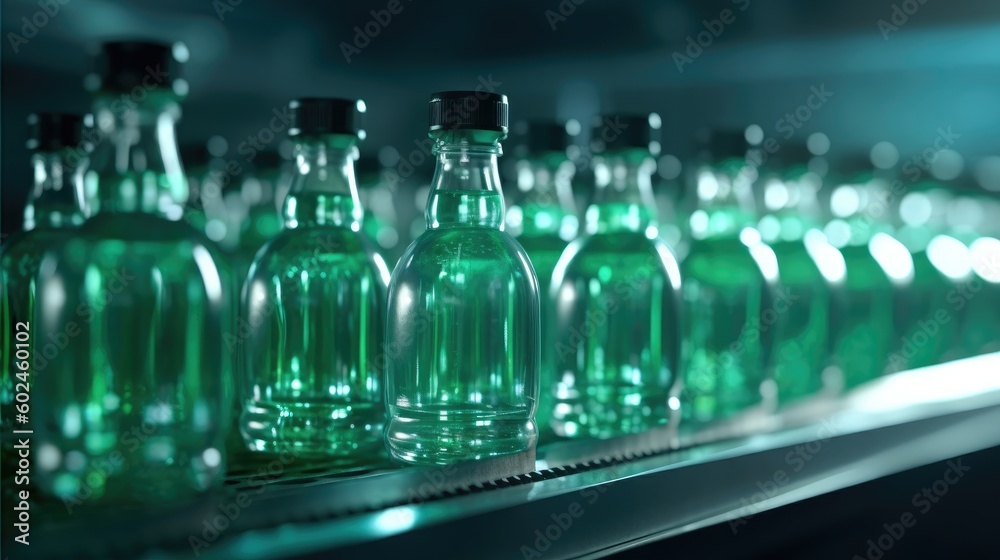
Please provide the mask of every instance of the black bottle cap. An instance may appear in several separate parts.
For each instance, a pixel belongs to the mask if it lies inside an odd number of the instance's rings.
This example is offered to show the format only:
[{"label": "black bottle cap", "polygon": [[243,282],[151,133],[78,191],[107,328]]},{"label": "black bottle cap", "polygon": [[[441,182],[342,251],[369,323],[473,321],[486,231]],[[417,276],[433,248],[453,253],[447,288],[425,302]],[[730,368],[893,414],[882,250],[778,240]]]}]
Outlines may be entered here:
[{"label": "black bottle cap", "polygon": [[337,98],[303,98],[290,101],[289,106],[291,117],[291,126],[288,132],[289,136],[334,134],[353,135],[363,140],[366,136],[363,119],[366,111],[366,103],[362,100],[357,100]]},{"label": "black bottle cap", "polygon": [[697,135],[697,141],[700,159],[705,159],[717,161],[721,161],[732,158],[745,158],[749,147],[744,131],[732,129],[700,129]]},{"label": "black bottle cap", "polygon": [[505,135],[508,131],[508,101],[505,95],[494,93],[470,91],[445,91],[432,94],[429,104],[429,132],[445,130],[481,130],[503,132]]},{"label": "black bottle cap", "polygon": [[29,128],[27,144],[27,149],[41,152],[54,151],[64,148],[73,148],[81,145],[83,138],[84,119],[81,115],[47,112],[38,112],[28,116],[27,123]]},{"label": "black bottle cap", "polygon": [[552,121],[518,121],[511,127],[508,140],[505,144],[515,157],[524,157],[532,155],[556,152],[564,153],[569,145],[573,142],[573,137],[568,133],[565,125]]},{"label": "black bottle cap", "polygon": [[164,87],[182,93],[181,89],[174,86],[184,82],[180,78],[180,69],[189,56],[186,46],[182,43],[171,44],[140,41],[114,41],[101,44],[100,52],[95,60],[95,70],[86,80],[87,88],[92,91],[99,90],[129,92],[136,88],[147,90]]},{"label": "black bottle cap", "polygon": [[591,147],[597,152],[634,148],[640,148],[647,149],[656,156],[660,150],[662,120],[656,112],[643,115],[605,115],[595,118],[592,128]]}]

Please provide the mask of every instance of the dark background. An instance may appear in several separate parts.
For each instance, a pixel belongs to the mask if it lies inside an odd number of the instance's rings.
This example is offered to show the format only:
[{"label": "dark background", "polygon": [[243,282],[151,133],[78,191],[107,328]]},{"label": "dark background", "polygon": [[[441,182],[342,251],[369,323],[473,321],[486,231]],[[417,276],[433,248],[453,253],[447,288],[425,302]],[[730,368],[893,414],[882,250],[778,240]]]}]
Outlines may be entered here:
[{"label": "dark background", "polygon": [[[401,9],[348,63],[340,45],[354,42],[355,31],[373,20],[370,10],[384,10],[390,1],[327,2],[223,0],[67,0],[29,40],[13,49],[10,33],[24,34],[24,20],[41,11],[38,0],[5,0],[2,5],[2,144],[3,232],[17,229],[30,175],[24,140],[26,115],[33,110],[86,111],[90,103],[81,83],[90,66],[87,46],[108,38],[137,37],[186,42],[192,54],[184,74],[191,86],[179,132],[181,144],[196,143],[218,133],[230,139],[230,157],[239,157],[232,148],[270,122],[272,111],[298,95],[363,97],[369,106],[369,137],[362,151],[373,153],[387,144],[408,153],[416,139],[425,138],[426,99],[435,90],[476,88],[480,76],[490,76],[510,98],[512,119],[549,117],[586,119],[598,111],[625,113],[655,110],[665,117],[665,151],[684,157],[691,153],[693,132],[700,126],[742,126],[756,121],[772,136],[778,119],[805,103],[811,86],[823,86],[834,95],[795,134],[800,139],[817,130],[829,134],[837,157],[862,152],[881,139],[897,143],[904,157],[931,145],[938,127],[950,126],[960,137],[954,146],[972,165],[982,156],[1000,152],[1000,3],[988,0],[846,0],[835,2],[804,2],[797,0],[591,0],[480,2],[400,0]],[[680,73],[672,57],[726,8],[736,19]],[[885,39],[878,20],[892,21],[893,6],[917,11]],[[428,181],[432,169],[426,161],[414,175],[414,181]]]},{"label": "dark background", "polygon": [[[921,496],[914,506],[914,496],[941,479],[952,463],[943,461],[755,515],[734,532],[727,523],[641,546],[613,557],[619,560],[686,558],[737,558],[751,560],[846,560],[858,558],[870,560],[997,558],[1000,550],[996,537],[997,504],[1000,499],[1000,480],[995,475],[1000,464],[1000,449],[994,448],[959,457],[961,466],[969,470],[934,503]],[[896,526],[907,512],[910,528]],[[876,549],[879,537],[886,549]],[[891,530],[899,537],[891,539],[887,536]]]}]

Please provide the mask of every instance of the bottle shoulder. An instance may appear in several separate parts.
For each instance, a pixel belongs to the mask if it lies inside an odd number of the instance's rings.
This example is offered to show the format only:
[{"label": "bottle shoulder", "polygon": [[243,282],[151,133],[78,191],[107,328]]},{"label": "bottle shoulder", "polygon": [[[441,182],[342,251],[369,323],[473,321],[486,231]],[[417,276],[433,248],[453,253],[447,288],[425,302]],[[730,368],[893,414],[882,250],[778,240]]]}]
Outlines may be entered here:
[{"label": "bottle shoulder", "polygon": [[353,276],[362,273],[369,273],[379,279],[379,283],[387,285],[389,276],[388,268],[372,242],[362,233],[344,227],[315,227],[286,229],[277,234],[260,249],[254,259],[252,276],[288,276],[304,272],[317,274],[322,277]]},{"label": "bottle shoulder", "polygon": [[871,248],[867,245],[849,245],[839,249],[844,258],[845,264],[845,276],[847,286],[859,288],[891,288],[891,281],[889,275],[882,262],[873,254]]},{"label": "bottle shoulder", "polygon": [[693,240],[681,267],[686,279],[690,278],[702,281],[730,284],[738,284],[752,282],[758,284],[764,281],[760,254],[755,256],[752,249],[736,238],[725,238],[721,239],[711,239]]},{"label": "bottle shoulder", "polygon": [[793,241],[783,241],[768,244],[774,255],[780,282],[787,285],[794,284],[799,285],[824,283],[824,278],[816,258],[831,258],[830,254],[824,254],[820,257],[810,251],[803,239]]},{"label": "bottle shoulder", "polygon": [[74,237],[75,233],[73,229],[66,228],[62,229],[39,229],[16,232],[6,239],[0,249],[0,267],[7,280],[12,280],[16,277],[31,277],[37,272],[43,259],[49,251],[57,249],[64,243]]},{"label": "bottle shoulder", "polygon": [[679,286],[681,279],[679,263],[674,252],[667,243],[658,237],[651,238],[640,232],[609,232],[583,235],[568,245],[556,267],[557,271],[554,282],[561,282],[564,278],[575,277],[608,276],[622,274],[634,276],[638,275],[650,277],[656,272],[668,278],[671,284]]},{"label": "bottle shoulder", "polygon": [[466,228],[432,229],[427,230],[412,242],[398,262],[395,270],[402,274],[412,270],[425,271],[432,269],[449,269],[461,267],[477,268],[485,272],[491,270],[498,273],[502,270],[524,272],[530,270],[530,262],[526,252],[511,235],[498,229],[481,227],[470,227]]},{"label": "bottle shoulder", "polygon": [[172,221],[155,216],[139,214],[116,215],[109,216],[97,215],[86,221],[70,235],[55,243],[48,255],[60,269],[67,266],[78,269],[94,266],[99,268],[118,267],[130,267],[139,270],[155,268],[166,274],[197,268],[206,273],[212,268],[218,273],[227,274],[228,264],[221,249],[203,234],[185,223]]},{"label": "bottle shoulder", "polygon": [[561,237],[556,233],[541,235],[521,235],[516,238],[517,242],[530,254],[535,251],[546,252],[562,252],[571,243]]}]

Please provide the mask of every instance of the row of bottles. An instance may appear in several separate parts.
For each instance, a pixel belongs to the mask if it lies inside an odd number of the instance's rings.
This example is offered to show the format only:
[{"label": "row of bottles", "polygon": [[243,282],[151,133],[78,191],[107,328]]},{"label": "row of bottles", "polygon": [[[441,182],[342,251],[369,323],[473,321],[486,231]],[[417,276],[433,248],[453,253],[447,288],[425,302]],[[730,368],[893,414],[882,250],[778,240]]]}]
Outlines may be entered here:
[{"label": "row of bottles", "polygon": [[[94,496],[118,503],[158,501],[208,489],[239,462],[288,453],[335,468],[379,467],[387,455],[404,464],[437,464],[529,451],[540,441],[630,434],[679,422],[694,425],[773,411],[780,406],[853,388],[888,373],[1000,349],[995,311],[1000,295],[998,204],[987,196],[949,190],[932,180],[908,183],[869,166],[848,174],[833,174],[821,151],[790,144],[775,152],[750,142],[745,132],[715,131],[699,139],[700,152],[684,180],[653,192],[663,123],[656,114],[603,118],[593,128],[592,180],[577,177],[566,125],[535,121],[508,128],[508,98],[486,92],[440,92],[429,102],[429,130],[436,165],[419,234],[398,259],[386,259],[403,238],[383,176],[362,168],[371,188],[359,188],[356,168],[368,106],[356,99],[302,98],[289,103],[293,166],[261,153],[256,172],[233,189],[218,150],[178,151],[174,137],[182,89],[173,82],[186,51],[159,43],[106,43],[94,84],[93,125],[73,116],[40,113],[31,120],[36,183],[25,213],[25,231],[3,244],[4,356],[18,348],[11,325],[31,324],[31,421],[39,451],[38,484],[48,494],[64,499]],[[5,459],[10,454],[18,367],[6,360],[2,395]],[[497,164],[505,146],[515,155],[517,204],[506,207]],[[170,79],[150,89],[143,73],[162,65]],[[361,199],[380,202],[383,211],[366,212]],[[575,208],[582,192],[590,194],[583,214]]]}]

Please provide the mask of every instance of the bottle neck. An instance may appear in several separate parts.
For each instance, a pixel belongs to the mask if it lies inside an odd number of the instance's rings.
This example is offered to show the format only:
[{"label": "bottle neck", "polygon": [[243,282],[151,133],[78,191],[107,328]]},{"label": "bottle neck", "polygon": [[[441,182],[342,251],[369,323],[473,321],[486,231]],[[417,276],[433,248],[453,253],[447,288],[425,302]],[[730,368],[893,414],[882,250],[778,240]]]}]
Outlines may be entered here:
[{"label": "bottle neck", "polygon": [[576,168],[563,153],[554,153],[547,156],[519,161],[517,167],[518,189],[526,194],[521,206],[523,218],[522,236],[560,235],[570,238],[574,237],[577,224],[573,203],[571,182]]},{"label": "bottle neck", "polygon": [[832,191],[830,201],[831,221],[825,225],[825,230],[833,243],[838,247],[867,245],[877,233],[889,233],[893,229],[883,218],[889,210],[891,202],[891,195],[888,190],[889,184],[877,179],[871,179],[862,183],[839,185]]},{"label": "bottle neck", "polygon": [[757,169],[742,158],[732,158],[713,165],[702,166],[696,171],[697,209],[691,216],[690,225],[692,236],[697,239],[716,238],[737,238],[744,228],[754,226],[755,216],[754,203],[751,187],[757,177]]},{"label": "bottle neck", "polygon": [[284,204],[283,214],[286,227],[332,226],[349,228],[360,232],[363,210],[358,193],[354,165],[358,156],[357,137],[349,135],[326,135],[318,137],[301,137],[295,140],[294,152],[296,172]]},{"label": "bottle neck", "polygon": [[498,157],[503,152],[499,143],[502,136],[499,132],[464,130],[443,132],[438,135],[433,149],[437,159],[436,167],[426,208],[425,216],[428,229],[455,227],[483,227],[504,230],[504,205],[498,170]]},{"label": "bottle neck", "polygon": [[24,230],[41,229],[49,229],[78,226],[84,220],[78,200],[78,189],[81,189],[83,165],[74,166],[70,163],[72,158],[66,157],[69,152],[58,151],[54,152],[38,152],[31,157],[34,173],[34,184],[24,211]]},{"label": "bottle neck", "polygon": [[801,240],[807,231],[822,227],[817,195],[822,183],[819,175],[800,169],[794,172],[768,178],[763,184],[764,211],[758,227],[765,242],[770,243]]},{"label": "bottle neck", "polygon": [[167,92],[151,91],[140,101],[103,93],[95,100],[94,111],[96,126],[96,146],[90,159],[90,167],[85,176],[85,194],[81,196],[82,204],[93,207],[84,209],[89,216],[101,212],[154,214],[170,220],[180,220],[189,195],[187,179],[178,153],[175,128],[180,116],[180,109],[175,96]]},{"label": "bottle neck", "polygon": [[656,226],[656,206],[652,191],[652,175],[655,170],[655,163],[648,151],[638,149],[606,155],[595,162],[594,173],[596,190],[593,201],[586,212],[586,225],[588,234],[616,231],[646,232],[650,228]]}]

